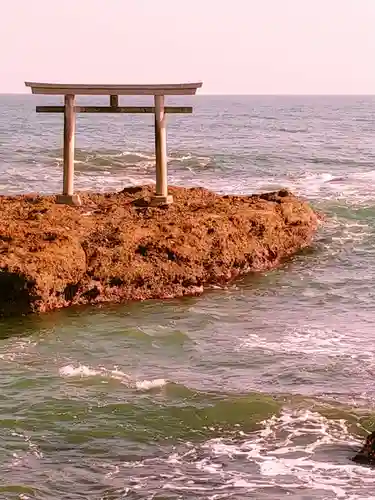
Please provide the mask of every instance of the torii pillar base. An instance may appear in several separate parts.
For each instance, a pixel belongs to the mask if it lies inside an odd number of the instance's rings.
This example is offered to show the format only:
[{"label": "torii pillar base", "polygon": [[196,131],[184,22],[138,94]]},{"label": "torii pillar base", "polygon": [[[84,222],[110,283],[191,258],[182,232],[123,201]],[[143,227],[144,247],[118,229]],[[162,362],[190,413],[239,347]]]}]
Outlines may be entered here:
[{"label": "torii pillar base", "polygon": [[71,195],[67,195],[61,194],[63,195],[57,195],[56,198],[56,203],[59,204],[63,204],[73,206],[81,206],[82,202],[79,195],[75,194]]},{"label": "torii pillar base", "polygon": [[162,195],[153,195],[151,198],[150,202],[150,206],[158,206],[169,205],[173,203],[173,196],[171,195],[164,196]]}]

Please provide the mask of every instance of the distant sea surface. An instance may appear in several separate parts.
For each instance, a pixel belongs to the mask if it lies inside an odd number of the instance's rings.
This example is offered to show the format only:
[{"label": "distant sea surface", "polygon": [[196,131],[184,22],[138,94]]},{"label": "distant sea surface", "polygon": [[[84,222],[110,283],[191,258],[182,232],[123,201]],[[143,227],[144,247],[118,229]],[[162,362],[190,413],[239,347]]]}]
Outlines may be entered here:
[{"label": "distant sea surface", "polygon": [[[226,288],[211,291],[198,298],[126,304],[114,307],[70,309],[40,316],[0,321],[0,499],[77,500],[89,499],[207,499],[327,499],[360,500],[374,499],[375,470],[354,464],[350,459],[362,441],[364,430],[375,429],[375,96],[327,97],[196,96],[192,99],[169,99],[168,104],[194,105],[193,115],[168,115],[169,182],[174,185],[203,186],[221,193],[253,193],[286,187],[305,198],[328,216],[311,247],[278,270],[240,279]],[[35,114],[35,104],[61,104],[61,99],[19,95],[0,95],[0,195],[33,192],[55,193],[61,191],[63,115]],[[77,120],[76,161],[76,190],[119,190],[128,185],[154,182],[154,144],[152,115],[80,115]],[[145,104],[147,100],[123,99],[123,104]],[[103,99],[80,99],[81,103],[103,104]]]}]

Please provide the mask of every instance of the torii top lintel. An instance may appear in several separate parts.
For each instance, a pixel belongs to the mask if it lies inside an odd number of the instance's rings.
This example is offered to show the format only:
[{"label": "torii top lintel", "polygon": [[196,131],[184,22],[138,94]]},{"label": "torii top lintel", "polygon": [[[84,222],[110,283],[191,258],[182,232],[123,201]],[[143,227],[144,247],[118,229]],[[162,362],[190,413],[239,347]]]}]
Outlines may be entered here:
[{"label": "torii top lintel", "polygon": [[175,84],[128,84],[124,85],[104,84],[70,84],[48,83],[25,82],[26,86],[31,88],[33,94],[64,95],[155,95],[194,95],[198,88],[202,87],[202,82]]}]

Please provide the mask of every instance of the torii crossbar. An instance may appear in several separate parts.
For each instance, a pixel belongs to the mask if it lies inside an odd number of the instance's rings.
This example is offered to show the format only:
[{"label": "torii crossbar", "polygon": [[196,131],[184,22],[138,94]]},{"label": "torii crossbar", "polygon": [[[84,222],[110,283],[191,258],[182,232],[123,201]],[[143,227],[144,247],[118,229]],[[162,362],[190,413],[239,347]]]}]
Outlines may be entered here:
[{"label": "torii crossbar", "polygon": [[[168,193],[167,168],[166,119],[166,113],[192,113],[192,107],[165,106],[165,95],[194,95],[198,88],[202,87],[202,82],[195,83],[155,85],[111,85],[61,84],[25,82],[26,86],[31,88],[33,94],[56,95],[64,95],[64,106],[36,106],[36,112],[43,113],[64,113],[64,150],[63,155],[64,161],[63,190],[62,194],[57,196],[57,203],[76,205],[81,205],[80,197],[74,193],[74,164],[75,130],[76,113],[153,113],[155,117],[156,186],[151,202],[152,205],[163,205],[173,203],[173,198]],[[154,107],[119,106],[119,98],[123,95],[149,95],[154,96]],[[109,106],[75,106],[75,99],[76,95],[109,95]]]}]

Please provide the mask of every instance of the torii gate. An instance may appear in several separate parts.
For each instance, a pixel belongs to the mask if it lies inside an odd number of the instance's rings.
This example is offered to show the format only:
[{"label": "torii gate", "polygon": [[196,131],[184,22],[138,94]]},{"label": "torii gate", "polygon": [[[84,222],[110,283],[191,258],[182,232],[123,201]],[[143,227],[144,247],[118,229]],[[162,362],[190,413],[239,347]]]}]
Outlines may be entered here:
[{"label": "torii gate", "polygon": [[[63,193],[57,196],[57,203],[76,205],[81,205],[80,195],[74,194],[74,159],[75,137],[75,123],[76,113],[155,113],[156,185],[155,193],[151,200],[152,205],[165,205],[173,202],[173,197],[168,194],[167,167],[166,122],[165,113],[192,113],[192,107],[165,106],[165,95],[194,95],[203,82],[182,84],[150,85],[123,85],[61,84],[25,82],[26,86],[31,88],[33,94],[56,95],[64,95],[65,106],[36,106],[36,112],[49,113],[64,113],[64,149],[63,156],[64,160]],[[149,95],[154,96],[154,107],[119,106],[119,97],[123,95]],[[75,95],[108,95],[110,99],[109,106],[75,106]]]}]

